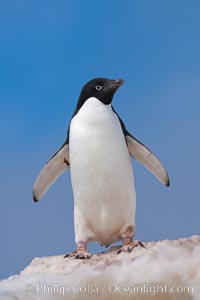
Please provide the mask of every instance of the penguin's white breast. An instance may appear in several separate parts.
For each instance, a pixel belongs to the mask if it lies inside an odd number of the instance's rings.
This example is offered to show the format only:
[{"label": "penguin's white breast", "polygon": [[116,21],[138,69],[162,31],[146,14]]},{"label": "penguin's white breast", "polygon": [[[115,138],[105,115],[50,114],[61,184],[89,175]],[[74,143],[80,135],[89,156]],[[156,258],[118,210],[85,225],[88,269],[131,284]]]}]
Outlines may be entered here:
[{"label": "penguin's white breast", "polygon": [[[129,219],[133,218],[135,206],[135,197],[132,168],[129,153],[126,145],[124,136],[118,118],[112,109],[110,105],[105,105],[97,99],[92,97],[88,99],[72,120],[70,126],[69,152],[70,160],[70,170],[75,203],[75,210],[79,211],[78,215],[81,215],[91,223],[100,222],[103,231],[103,226],[108,227],[108,222],[112,222],[109,226],[114,228],[125,222]],[[113,220],[111,221],[111,215]]]}]

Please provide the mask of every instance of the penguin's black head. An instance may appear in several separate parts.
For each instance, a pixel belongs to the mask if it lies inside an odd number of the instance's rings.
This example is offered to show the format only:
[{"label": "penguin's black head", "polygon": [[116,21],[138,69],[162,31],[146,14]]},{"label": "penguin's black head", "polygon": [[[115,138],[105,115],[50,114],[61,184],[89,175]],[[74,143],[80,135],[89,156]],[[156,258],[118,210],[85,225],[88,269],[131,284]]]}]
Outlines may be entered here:
[{"label": "penguin's black head", "polygon": [[114,94],[119,87],[124,83],[124,80],[120,79],[114,80],[103,78],[95,78],[85,84],[81,91],[78,102],[77,106],[76,111],[79,110],[86,100],[92,97],[96,98],[104,104],[106,105],[111,104]]}]

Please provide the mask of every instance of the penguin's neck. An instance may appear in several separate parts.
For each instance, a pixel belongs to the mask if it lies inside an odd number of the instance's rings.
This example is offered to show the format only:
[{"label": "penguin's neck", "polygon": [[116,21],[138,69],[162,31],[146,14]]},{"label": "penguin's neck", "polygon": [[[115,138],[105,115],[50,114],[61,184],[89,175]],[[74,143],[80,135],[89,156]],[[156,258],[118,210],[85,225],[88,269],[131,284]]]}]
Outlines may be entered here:
[{"label": "penguin's neck", "polygon": [[92,98],[87,99],[75,117],[75,118],[80,119],[84,121],[93,122],[97,123],[101,120],[109,118],[113,115],[114,115],[114,113],[112,109],[111,104],[107,105],[104,104],[96,98],[94,97],[90,97]]}]

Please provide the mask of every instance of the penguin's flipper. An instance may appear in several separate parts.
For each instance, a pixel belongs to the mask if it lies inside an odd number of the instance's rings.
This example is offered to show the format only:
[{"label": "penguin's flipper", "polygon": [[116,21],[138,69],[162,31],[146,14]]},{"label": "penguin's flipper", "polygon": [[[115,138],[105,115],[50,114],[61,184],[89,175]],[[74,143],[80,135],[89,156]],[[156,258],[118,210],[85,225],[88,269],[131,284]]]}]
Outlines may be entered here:
[{"label": "penguin's flipper", "polygon": [[33,200],[36,202],[40,200],[40,199],[45,193],[48,189],[56,180],[61,174],[69,168],[69,144],[64,144],[49,160],[41,171],[36,180],[34,184],[33,193]]},{"label": "penguin's flipper", "polygon": [[125,136],[129,152],[133,158],[142,164],[151,172],[155,175],[155,177],[165,185],[168,186],[170,185],[170,181],[167,172],[159,160],[147,147],[132,136],[126,131],[126,135]]}]

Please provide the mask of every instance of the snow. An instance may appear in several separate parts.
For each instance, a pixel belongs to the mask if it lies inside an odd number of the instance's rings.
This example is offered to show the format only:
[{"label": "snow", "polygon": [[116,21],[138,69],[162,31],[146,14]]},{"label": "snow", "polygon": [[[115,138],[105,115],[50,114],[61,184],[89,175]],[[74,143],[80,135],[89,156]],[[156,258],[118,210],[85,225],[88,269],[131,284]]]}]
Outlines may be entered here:
[{"label": "snow", "polygon": [[131,253],[116,254],[116,247],[111,248],[109,252],[93,255],[90,260],[75,260],[72,258],[64,258],[64,255],[36,258],[18,275],[11,276],[7,279],[0,282],[0,300],[11,300],[18,299],[22,300],[73,299],[129,299],[146,300],[150,299],[163,300],[200,300],[200,236],[194,236],[173,241],[165,240],[157,242],[152,242],[144,243],[145,248],[138,247]]}]

